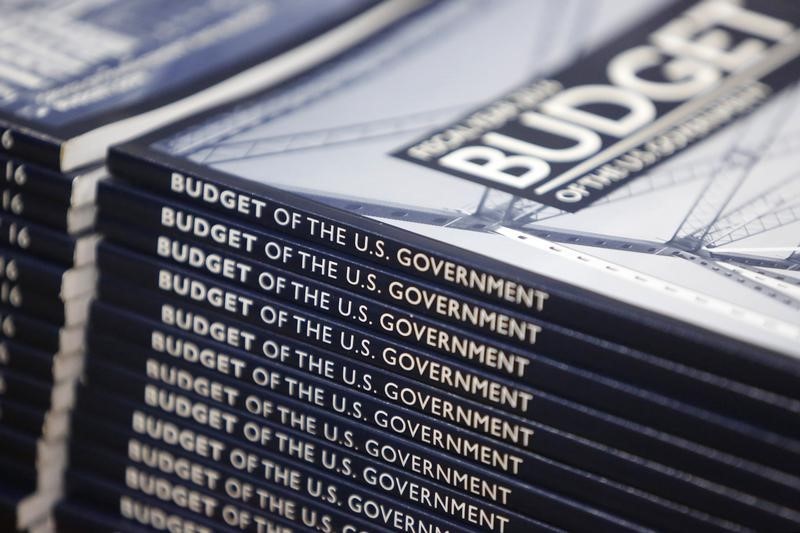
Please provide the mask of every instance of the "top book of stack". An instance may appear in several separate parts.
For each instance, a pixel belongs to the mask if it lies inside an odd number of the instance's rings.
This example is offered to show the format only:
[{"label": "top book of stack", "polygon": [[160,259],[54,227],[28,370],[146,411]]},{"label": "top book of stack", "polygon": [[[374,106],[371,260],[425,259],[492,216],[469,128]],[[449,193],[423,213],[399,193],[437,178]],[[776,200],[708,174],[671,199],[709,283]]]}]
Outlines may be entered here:
[{"label": "top book of stack", "polygon": [[[561,5],[520,18],[519,4],[458,2],[439,4],[425,15],[383,34],[365,50],[357,48],[310,74],[266,93],[183,122],[113,149],[108,163],[114,174],[168,195],[226,213],[240,220],[289,232],[310,241],[425,278],[548,321],[674,359],[688,365],[797,397],[800,345],[796,155],[797,89],[785,89],[800,73],[800,10],[788,3],[707,1],[581,13]],[[565,36],[575,41],[557,47],[552,39]]]},{"label": "top book of stack", "polygon": [[420,1],[331,0],[322,3],[310,1],[250,0],[184,2],[85,0],[62,2],[15,0],[4,3],[0,31],[0,152],[65,173],[103,160],[109,145],[140,135],[147,131],[278,82],[326,60],[420,6]]}]

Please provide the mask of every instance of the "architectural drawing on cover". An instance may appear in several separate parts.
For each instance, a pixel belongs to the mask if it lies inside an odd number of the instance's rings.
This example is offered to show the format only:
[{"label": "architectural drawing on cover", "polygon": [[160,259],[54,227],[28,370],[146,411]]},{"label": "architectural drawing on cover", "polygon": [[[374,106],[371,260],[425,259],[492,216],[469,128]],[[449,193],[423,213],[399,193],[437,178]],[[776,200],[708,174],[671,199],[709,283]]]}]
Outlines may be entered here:
[{"label": "architectural drawing on cover", "polygon": [[[781,178],[743,200],[735,195],[746,185],[760,178],[756,168],[760,163],[786,161],[800,146],[800,132],[786,125],[786,105],[795,106],[800,102],[800,90],[795,89],[779,97],[784,103],[759,110],[739,127],[739,132],[723,155],[654,171],[633,181],[597,202],[596,206],[629,201],[690,182],[703,183],[700,192],[685,212],[671,239],[653,241],[560,228],[552,221],[575,215],[486,187],[477,206],[459,211],[422,209],[413,206],[380,204],[355,197],[336,197],[303,191],[304,195],[364,216],[486,232],[504,227],[560,243],[623,251],[634,254],[669,255],[686,260],[724,276],[795,309],[800,308],[800,231],[780,233],[787,228],[800,229],[800,172],[790,164],[783,164]],[[190,150],[195,161],[212,166],[247,159],[268,160],[269,156],[294,151],[310,150],[335,144],[356,142],[375,137],[423,130],[453,114],[453,108],[440,111],[341,126],[334,128],[269,137],[240,139],[238,127],[229,142],[218,137],[210,144],[198,143]]]}]

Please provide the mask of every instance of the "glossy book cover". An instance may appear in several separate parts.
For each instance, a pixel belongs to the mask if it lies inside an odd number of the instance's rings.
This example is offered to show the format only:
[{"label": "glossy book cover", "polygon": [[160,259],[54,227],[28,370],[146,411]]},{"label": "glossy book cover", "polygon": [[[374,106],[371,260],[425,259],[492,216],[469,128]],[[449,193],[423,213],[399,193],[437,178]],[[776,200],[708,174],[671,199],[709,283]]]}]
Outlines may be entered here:
[{"label": "glossy book cover", "polygon": [[263,88],[342,51],[366,35],[419,6],[419,2],[379,2],[375,0],[333,0],[320,3],[306,0],[159,1],[73,0],[66,2],[14,0],[3,3],[0,37],[0,150],[66,171],[100,160],[109,144],[131,138],[153,128]]},{"label": "glossy book cover", "polygon": [[800,94],[790,86],[800,72],[800,10],[787,3],[714,0],[683,2],[485,2],[478,0],[441,3],[292,83],[164,130],[123,147],[119,151],[177,168],[191,177],[245,188],[255,194],[276,188],[416,233],[527,271],[780,352],[800,355],[800,265],[798,261],[800,180],[796,177]]}]

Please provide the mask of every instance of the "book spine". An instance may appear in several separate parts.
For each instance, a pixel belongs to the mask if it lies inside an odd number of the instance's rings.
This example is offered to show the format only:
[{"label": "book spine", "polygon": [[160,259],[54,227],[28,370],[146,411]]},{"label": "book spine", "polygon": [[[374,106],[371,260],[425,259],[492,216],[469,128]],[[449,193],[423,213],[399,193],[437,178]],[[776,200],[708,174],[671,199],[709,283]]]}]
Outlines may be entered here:
[{"label": "book spine", "polygon": [[5,459],[13,461],[19,465],[24,467],[33,468],[40,464],[38,440],[36,437],[29,435],[0,426],[0,455]]},{"label": "book spine", "polygon": [[[414,326],[422,315],[445,321],[452,315],[432,311],[452,308],[453,304],[488,312],[486,316],[507,317],[535,326],[513,313],[504,316],[502,310],[482,305],[400,275],[391,273],[266,234],[254,233],[256,250],[272,249],[271,254],[220,249],[198,242],[193,235],[188,239],[161,226],[153,231],[131,231],[131,227],[101,217],[99,228],[108,240],[187,269],[287,301],[304,304],[303,294],[312,298],[311,305],[325,298],[330,308],[353,306],[371,311],[373,324],[381,326],[384,316],[400,316]],[[765,429],[800,437],[800,403],[712,375],[684,368],[657,357],[627,349],[606,351],[602,357],[595,357],[580,349],[559,351],[557,360],[624,381],[635,382],[639,386],[722,414],[762,421]],[[433,298],[443,298],[447,305],[431,307],[418,303],[417,295]],[[490,332],[461,321],[449,320],[454,324],[469,328],[470,335],[477,331],[490,337]],[[130,198],[130,211],[138,213],[138,221],[147,207]],[[366,296],[358,300],[363,303],[355,305],[353,295]],[[116,248],[101,246],[101,255],[108,249]],[[384,315],[381,309],[388,309],[390,314]]]},{"label": "book spine", "polygon": [[[469,431],[474,431],[523,449],[530,449],[535,426],[525,419],[497,411],[453,394],[437,390],[427,385],[327,352],[311,351],[309,347],[283,343],[286,358],[293,358],[292,365],[280,365],[281,371],[278,375],[300,382],[307,376],[315,375],[321,379],[370,394],[378,398],[396,403],[458,425]],[[104,353],[113,349],[113,338],[90,334],[89,341],[90,349]],[[121,347],[117,350],[130,358],[136,358],[136,350],[131,348],[126,351]],[[461,414],[451,416],[450,411]],[[325,364],[326,369],[316,367]],[[148,344],[142,343],[147,350]],[[472,420],[481,420],[473,424]],[[281,363],[279,358],[275,363]]]},{"label": "book spine", "polygon": [[[270,287],[269,292],[262,288],[259,293],[283,302],[313,307],[318,313],[333,317],[342,324],[354,322],[363,326],[380,322],[380,309],[387,309],[378,304],[358,297],[353,298],[340,291],[326,291],[312,281],[296,276],[289,277],[276,272],[264,271],[266,275],[260,276],[262,282]],[[517,381],[492,367],[468,360],[463,362],[452,356],[438,354],[430,356],[437,366],[444,365],[458,373],[465,373],[469,376],[481,376],[467,381],[487,380],[487,387],[495,391],[481,392],[482,387],[472,387],[465,384],[458,388],[449,382],[439,383],[442,387],[477,400],[511,413],[522,415],[527,413],[532,397],[523,380]],[[151,290],[158,290],[160,278],[164,278],[162,285],[167,284],[166,276],[172,273],[179,275],[188,271],[156,259],[129,252],[103,241],[98,250],[98,265],[106,274],[121,278],[127,283],[138,285]],[[384,355],[381,364],[393,371],[400,371],[395,364],[390,366],[389,360],[393,353],[395,358],[403,357],[404,352],[387,346],[375,348]],[[411,314],[399,314],[410,324],[417,319]],[[164,297],[174,296],[165,288]],[[376,359],[364,354],[364,361]],[[242,295],[252,293],[241,290]],[[174,295],[177,301],[182,299]]]},{"label": "book spine", "polygon": [[[257,226],[267,228],[325,248],[338,250],[371,263],[376,263],[465,292],[481,299],[517,309],[529,315],[590,333],[624,344],[638,344],[646,351],[672,358],[676,361],[795,398],[800,398],[794,383],[800,375],[800,365],[786,357],[728,339],[699,328],[510,266],[480,255],[327,206],[259,184],[210,171],[216,183],[195,176],[176,163],[166,164],[145,150],[111,148],[107,164],[112,174],[150,190],[219,212],[232,214]],[[695,353],[704,353],[702,360],[694,357]]]},{"label": "book spine", "polygon": [[[185,453],[177,452],[173,456],[177,460],[182,460],[196,475],[188,477],[182,476],[163,462],[152,464],[143,454],[160,452],[162,457],[173,453],[161,447],[144,448],[139,440],[129,441],[123,446],[104,449],[83,439],[80,446],[72,447],[71,467],[78,471],[90,473],[148,496],[156,496],[190,513],[200,515],[223,526],[234,525],[227,522],[223,509],[228,502],[235,502],[242,510],[257,515],[270,516],[278,523],[300,530],[345,531],[349,529],[387,531],[398,529],[393,519],[395,514],[408,518],[420,527],[437,528],[442,531],[475,531],[421,512],[392,500],[371,494],[367,495],[363,489],[332,482],[326,474],[311,475],[280,460],[274,461],[262,477],[247,476],[231,467],[199,461]],[[368,521],[356,514],[358,509],[353,503],[367,499],[390,511],[383,520]],[[256,523],[244,524],[243,531],[260,531]],[[181,494],[189,495],[185,504]],[[91,456],[102,458],[99,462]]]},{"label": "book spine", "polygon": [[46,167],[56,170],[60,169],[61,151],[61,141],[30,129],[17,126],[0,118],[0,153],[10,157],[26,160],[34,160]]},{"label": "book spine", "polygon": [[[0,471],[4,475],[0,480],[0,527],[11,522],[11,527],[2,531],[18,531],[25,525],[20,525],[17,521],[21,504],[30,494],[36,490],[37,482],[37,475],[36,470],[32,464],[24,464],[20,463],[10,464],[14,459],[10,458],[5,461],[1,459]],[[0,447],[4,444],[0,441]]]},{"label": "book spine", "polygon": [[[55,384],[44,380],[40,380],[0,368],[0,398],[10,401],[22,403],[31,407],[49,411],[53,406],[53,400]],[[70,405],[65,405],[58,408],[68,408]]]},{"label": "book spine", "polygon": [[[232,479],[255,486],[272,485],[339,507],[349,500],[361,498],[365,487],[379,497],[382,503],[400,503],[409,514],[421,513],[440,516],[466,529],[498,531],[529,531],[535,529],[535,521],[449,489],[434,486],[398,469],[377,468],[373,462],[363,460],[359,462],[357,457],[327,456],[326,460],[338,461],[338,465],[326,469],[320,464],[310,464],[267,449],[235,447],[236,453],[219,462],[200,458],[189,452],[134,433],[121,427],[105,426],[106,431],[111,430],[119,436],[114,442],[90,443],[120,456],[126,456],[130,464],[155,467],[164,474],[181,474],[168,463],[189,462],[208,469],[206,477],[210,489],[230,484]],[[452,502],[452,505],[436,506],[435,501]],[[469,511],[461,514],[454,510],[464,506]],[[231,494],[221,494],[223,499]]]},{"label": "book spine", "polygon": [[30,493],[40,490],[52,488],[50,486],[38,485],[38,479],[37,470],[42,470],[30,465],[18,463],[12,459],[10,460],[0,456],[0,479],[7,480],[13,480],[14,486],[17,490]]},{"label": "book spine", "polygon": [[19,217],[58,231],[70,233],[69,215],[70,207],[64,202],[56,202],[46,197],[37,197],[30,192],[21,190],[13,186],[3,185],[0,189],[0,209],[6,213]]},{"label": "book spine", "polygon": [[8,370],[16,374],[28,376],[37,380],[50,383],[54,382],[56,378],[55,367],[57,363],[55,354],[48,353],[28,346],[13,340],[5,339],[0,339],[0,369]]},{"label": "book spine", "polygon": [[[130,262],[122,272],[111,269],[109,264],[101,265],[102,274],[99,289],[101,297],[124,308],[135,309],[153,318],[162,314],[162,301],[187,302],[188,308],[197,307],[210,311],[211,316],[223,316],[243,331],[260,329],[296,338],[317,347],[347,354],[362,355],[366,361],[389,350],[401,353],[416,350],[406,344],[390,340],[354,325],[315,314],[302,309],[228,287],[211,283],[190,274],[180,273],[187,280],[193,280],[195,287],[190,290],[175,290],[175,283],[166,286],[164,272],[170,277],[177,269],[162,267],[150,273],[151,282],[138,285],[151,293],[151,298],[133,297],[135,290],[121,291],[118,284],[125,281]],[[748,458],[779,469],[779,460],[795,460],[795,441],[692,406],[604,378],[598,379],[593,374],[561,364],[555,364],[540,356],[530,355],[527,361],[536,362],[536,372],[530,371],[523,385],[530,386],[533,380],[542,379],[546,368],[551,371],[549,379],[572,379],[571,385],[583,387],[568,395],[572,398],[583,393],[593,409],[605,406],[617,415],[673,433],[724,452]],[[537,402],[530,402],[529,418],[538,417],[532,410],[541,405],[546,395],[539,389]],[[144,261],[135,266],[137,275],[148,276]]]},{"label": "book spine", "polygon": [[55,354],[61,352],[68,352],[72,350],[62,350],[62,329],[53,324],[27,315],[12,307],[0,305],[0,338],[6,340],[14,340],[40,350],[49,354]]},{"label": "book spine", "polygon": [[[53,511],[52,528],[62,533],[84,533],[88,531],[125,531],[131,533],[147,533],[153,530],[144,528],[148,525],[157,530],[164,530],[191,531],[195,533],[213,533],[213,528],[202,526],[190,521],[186,524],[180,516],[156,507],[137,506],[137,512],[133,512],[132,502],[124,495],[120,495],[119,504],[113,512],[106,508],[99,508],[95,505],[89,504],[77,498],[66,498],[57,503]],[[122,513],[123,509],[130,510],[126,515]],[[108,487],[104,485],[101,489],[105,491]],[[124,500],[128,505],[121,505]],[[137,520],[139,516],[141,521]]]},{"label": "book spine", "polygon": [[[297,240],[240,225],[192,210],[175,208],[171,211],[155,210],[138,197],[132,197],[125,207],[106,204],[99,221],[105,236],[137,249],[205,272],[214,273],[216,263],[224,258],[225,270],[216,272],[226,279],[257,289],[261,288],[258,278],[261,270],[298,274],[323,286],[382,300],[457,326],[466,327],[490,337],[527,349],[536,346],[537,335],[541,329],[541,321],[533,320],[517,312],[460,295],[385,269],[354,260],[346,256],[310,247]],[[194,218],[201,227],[214,227],[213,232],[193,232]],[[190,227],[176,223],[176,218],[190,217]],[[134,216],[140,206],[146,209],[142,216]],[[230,239],[219,239],[226,231],[230,233]],[[139,231],[131,231],[131,221]]]},{"label": "book spine", "polygon": [[[252,342],[258,349],[249,351],[238,348],[234,359],[237,370],[233,374],[229,363],[231,347],[174,327],[174,321],[150,320],[98,302],[93,310],[93,323],[97,332],[113,332],[118,341],[120,333],[133,344],[166,356],[166,360],[191,367],[196,366],[238,379],[245,373],[256,373],[265,360],[280,367],[288,366],[326,380],[335,380],[350,388],[355,382],[355,367],[364,368],[359,375],[369,375],[378,370],[359,363],[359,359],[334,354],[309,347],[280,335],[269,335]],[[554,399],[549,394],[536,398],[553,407],[544,410],[555,413],[544,421],[562,429],[557,431],[543,424],[537,424],[537,440],[548,439],[566,435],[586,433],[586,428],[601,424],[606,430],[590,433],[591,437],[629,452],[639,454],[666,465],[693,472],[699,476],[747,493],[754,493],[793,507],[800,492],[800,481],[764,467],[755,468],[745,461],[732,458],[723,461],[724,454],[704,448],[689,448],[676,445],[674,439],[661,440],[653,437],[654,431],[612,418],[602,417],[590,409]],[[557,444],[542,451],[571,465],[576,459],[563,452],[568,448]],[[198,322],[206,321],[221,333],[233,332],[234,326],[224,330],[206,314],[198,313]],[[383,374],[403,378],[402,370],[388,366]],[[165,316],[186,311],[179,307],[170,307]],[[414,383],[427,383],[411,373],[407,379]],[[353,377],[347,380],[342,379],[352,373]]]},{"label": "book spine", "polygon": [[41,409],[33,408],[23,403],[17,402],[3,398],[0,393],[0,425],[10,429],[19,431],[26,434],[39,437],[43,435],[47,415],[47,411]]},{"label": "book spine", "polygon": [[68,175],[17,159],[0,154],[0,167],[6,186],[30,192],[37,195],[46,197],[56,202],[64,202],[72,196],[73,176]]},{"label": "book spine", "polygon": [[[202,515],[185,510],[187,503],[179,507],[170,503],[168,494],[163,498],[145,495],[142,491],[129,489],[126,485],[110,481],[92,474],[69,468],[65,475],[65,489],[68,496],[68,505],[73,500],[81,501],[80,511],[91,510],[91,523],[98,521],[105,524],[104,515],[99,519],[95,518],[98,508],[102,509],[103,514],[122,531],[144,531],[163,530],[171,528],[177,531],[190,531],[198,533],[212,533],[219,530],[221,526]],[[289,526],[276,522],[270,517],[253,516],[238,506],[230,504],[225,507],[227,512],[237,517],[243,514],[249,519],[261,524],[264,531],[273,531],[281,533],[292,533],[297,530]],[[59,529],[64,521],[71,527],[88,522],[85,516],[76,517],[72,514],[77,509],[71,508],[63,514],[57,510]],[[80,533],[88,530],[79,528]]]},{"label": "book spine", "polygon": [[[536,433],[532,441],[533,446],[541,445],[540,439],[559,434],[574,434],[678,468],[745,492],[752,492],[756,486],[760,495],[793,505],[800,492],[800,480],[795,479],[787,485],[776,481],[776,473],[764,468],[743,469],[744,464],[741,460],[720,461],[722,454],[714,451],[676,446],[674,440],[653,438],[654,431],[547,394],[533,392],[535,407],[525,418],[528,422],[525,426]],[[278,334],[259,335],[250,346],[236,348],[238,364],[244,366],[236,374],[255,372],[265,358],[280,368],[287,366],[300,372],[348,387],[359,386],[364,382],[390,401],[396,401],[399,394],[420,395],[453,405],[476,405],[465,401],[460,391],[441,392],[439,383],[396,366],[396,358],[335,354],[327,350],[321,350]],[[189,330],[180,330],[170,318],[188,312],[184,307],[167,305],[151,318],[136,316],[98,301],[93,309],[92,320],[96,332],[112,332],[118,345],[123,338],[156,354],[166,354],[174,361],[198,364],[196,353],[205,353],[207,358],[219,353],[226,357],[232,347],[224,344],[227,332],[250,331],[245,325],[226,320],[217,321],[212,315],[201,312],[194,314],[197,321],[207,323],[217,330],[216,336],[198,336]],[[556,457],[572,464],[575,458],[561,454]],[[458,368],[443,363],[444,372],[453,372]],[[557,453],[558,447],[539,449],[544,453]],[[114,348],[114,343],[102,345],[107,350]],[[390,386],[391,397],[387,396],[386,386]]]},{"label": "book spine", "polygon": [[[310,408],[289,398],[271,400],[268,393],[258,397],[264,410],[257,415],[252,408],[249,412],[187,392],[175,393],[173,387],[144,380],[142,392],[134,392],[133,375],[126,371],[115,370],[111,365],[98,364],[92,375],[105,371],[115,379],[124,380],[127,384],[124,392],[115,396],[127,403],[138,403],[133,418],[124,425],[135,423],[142,429],[141,423],[149,420],[151,425],[160,421],[170,427],[194,428],[205,433],[219,443],[247,441],[258,447],[291,431],[298,432],[306,439],[312,438],[322,442],[340,457],[359,454],[366,460],[384,464],[381,469],[390,466],[385,458],[372,457],[369,453],[377,444],[383,447],[391,446],[391,439],[401,442],[399,451],[408,450],[408,442],[389,431],[372,428],[363,422],[347,415],[331,415],[318,407]],[[573,524],[573,528],[582,528],[575,524],[589,524],[593,515],[598,512],[610,524],[627,522],[613,515],[614,510],[596,511],[589,502],[579,502],[569,497],[555,494],[534,485],[525,485],[532,502],[543,512],[535,517],[548,522],[555,520],[554,525]],[[124,419],[126,414],[118,415],[108,406],[96,406],[98,395],[109,395],[111,389],[93,390],[91,396],[81,400],[81,406],[92,402],[91,412],[108,413],[111,417]],[[439,452],[421,445],[422,457],[428,459],[434,469],[439,465],[458,465],[464,463],[446,455],[439,463]],[[208,410],[210,417],[194,417],[169,406],[168,396],[198,412]],[[220,461],[226,462],[225,451],[219,451]],[[286,446],[282,453],[292,452]],[[386,489],[377,487],[372,491],[380,491]],[[524,480],[514,478],[524,485]],[[117,388],[124,384],[118,381]],[[135,393],[129,397],[128,391]]]},{"label": "book spine", "polygon": [[[292,531],[310,531],[318,529],[331,532],[339,531],[346,527],[367,528],[366,524],[324,504],[283,491],[277,485],[264,483],[257,484],[239,477],[220,472],[200,463],[188,461],[185,457],[179,457],[187,462],[187,467],[205,475],[206,479],[184,479],[174,474],[166,474],[156,466],[150,466],[118,454],[124,450],[104,450],[85,442],[80,442],[81,449],[75,449],[71,455],[71,467],[80,472],[96,476],[144,495],[155,496],[171,507],[176,507],[190,516],[199,516],[217,524],[217,528],[231,527],[224,516],[232,511],[227,507],[230,492],[240,490],[239,501],[235,501],[239,511],[247,515],[237,530],[258,532],[264,527],[260,522],[269,516],[274,524],[282,528],[290,527]],[[305,517],[312,526],[308,528],[303,526],[301,517]],[[375,531],[388,532],[387,528],[375,527]],[[215,474],[222,478],[221,483],[214,479]],[[92,461],[89,453],[95,456],[96,460]]]},{"label": "book spine", "polygon": [[[255,474],[270,461],[263,454],[281,456],[348,480],[356,480],[383,492],[411,502],[418,500],[421,492],[440,490],[452,496],[444,501],[457,501],[463,497],[474,502],[470,508],[478,515],[499,523],[504,520],[507,513],[530,513],[532,501],[563,514],[565,507],[513,479],[507,479],[487,471],[451,460],[440,461],[423,447],[404,442],[385,434],[367,441],[362,454],[357,453],[355,443],[336,446],[337,442],[353,441],[348,432],[339,433],[338,428],[326,422],[327,436],[317,431],[308,433],[269,422],[262,422],[258,436],[249,429],[250,437],[244,438],[208,432],[204,429],[144,407],[109,399],[123,415],[118,417],[122,425],[108,419],[105,423],[118,427],[119,431],[102,432],[103,441],[121,441],[127,430],[133,438],[193,453],[200,459],[217,463]],[[77,426],[91,432],[96,419],[87,417],[83,422],[76,422]],[[436,500],[425,498],[420,505],[434,505]],[[189,435],[198,446],[184,444]],[[384,485],[377,481],[384,477],[388,478]],[[184,439],[176,439],[174,435],[185,435]],[[452,500],[453,493],[461,496]],[[485,513],[477,509],[489,509]],[[576,514],[585,514],[581,509]]]},{"label": "book spine", "polygon": [[65,267],[54,265],[45,261],[39,260],[27,254],[12,249],[0,248],[0,279],[4,280],[27,289],[35,289],[36,293],[60,295],[62,291],[65,273],[69,270]]},{"label": "book spine", "polygon": [[[97,387],[105,387],[111,367],[99,364],[101,360],[136,373],[118,380],[112,391],[174,414],[175,397],[179,396],[215,406],[218,426],[211,429],[236,431],[235,426],[242,417],[273,420],[281,424],[294,424],[301,428],[306,416],[334,424],[352,422],[361,429],[350,426],[353,449],[365,449],[365,440],[376,438],[377,432],[387,432],[399,438],[408,439],[457,460],[465,460],[504,476],[511,476],[530,486],[552,487],[555,479],[556,486],[551,490],[585,487],[580,496],[590,502],[600,500],[604,506],[611,505],[611,511],[646,519],[652,513],[668,516],[682,506],[625,485],[559,465],[558,461],[640,487],[675,496],[678,485],[692,493],[690,500],[695,507],[701,504],[717,509],[720,505],[742,510],[742,505],[686,486],[679,476],[672,477],[655,472],[640,461],[631,461],[630,456],[541,425],[532,448],[549,458],[494,440],[476,431],[466,432],[450,423],[382,396],[379,389],[339,385],[268,363],[243,371],[236,377],[221,378],[208,371],[188,368],[172,356],[147,350],[132,356],[117,341],[117,349],[112,352],[93,345],[87,376],[91,384],[93,375]],[[216,399],[186,385],[208,379],[229,385],[230,394]],[[629,500],[617,509],[612,502],[625,493],[625,500],[636,499],[635,506]],[[218,421],[226,419],[221,412],[228,413],[230,427],[223,428]],[[243,361],[246,356],[235,351],[226,351]],[[185,370],[184,378],[177,380],[180,369]]]},{"label": "book spine", "polygon": [[25,287],[6,281],[0,281],[0,304],[10,307],[32,317],[57,326],[67,325],[67,315],[64,302],[57,295],[37,293]]},{"label": "book spine", "polygon": [[[487,308],[480,303],[448,293],[402,275],[377,268],[370,268],[340,255],[328,254],[292,240],[159,199],[148,199],[131,190],[118,190],[110,185],[101,190],[101,226],[111,237],[151,254],[154,248],[159,257],[206,272],[222,267],[199,268],[190,264],[210,255],[212,260],[219,259],[208,249],[225,250],[219,260],[228,253],[227,273],[222,275],[227,282],[243,283],[235,278],[264,292],[256,275],[267,265],[286,270],[377,299],[420,315],[432,316],[441,321],[449,318],[426,307],[394,296],[398,280],[414,297],[417,293],[446,298],[446,309],[466,303],[474,305],[473,310],[484,309],[500,320],[507,316],[535,334],[536,345],[516,346],[511,352],[534,348],[537,353],[552,356],[557,360],[626,381],[635,381],[644,387],[711,409],[730,410],[732,405],[738,405],[755,420],[780,421],[780,430],[800,431],[797,416],[800,412],[800,402],[672,362],[668,360],[537,321],[526,321],[524,315],[504,315],[502,308]],[[490,335],[470,322],[455,321],[459,326]],[[119,230],[120,224],[108,221],[108,216],[125,217],[124,232]],[[323,272],[333,269],[345,280],[336,282]],[[153,234],[150,241],[142,242],[145,231]],[[142,231],[129,231],[133,223]],[[426,339],[438,340],[440,336],[430,335]],[[250,263],[240,261],[243,257],[254,261]],[[314,263],[323,269],[322,273],[314,268]],[[197,245],[207,245],[205,251]],[[355,283],[348,281],[348,274]]]},{"label": "book spine", "polygon": [[72,266],[76,264],[78,238],[41,225],[33,223],[23,218],[3,213],[0,217],[0,245],[10,248],[24,251],[34,256],[66,266]]}]

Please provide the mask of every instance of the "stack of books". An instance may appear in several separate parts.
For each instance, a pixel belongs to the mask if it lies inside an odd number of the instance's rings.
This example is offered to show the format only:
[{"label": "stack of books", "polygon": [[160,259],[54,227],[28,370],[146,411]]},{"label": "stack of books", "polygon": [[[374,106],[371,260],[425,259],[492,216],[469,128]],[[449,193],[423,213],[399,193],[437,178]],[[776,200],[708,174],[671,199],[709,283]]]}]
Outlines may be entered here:
[{"label": "stack of books", "polygon": [[[2,178],[0,232],[0,519],[0,531],[52,529],[52,506],[65,492],[63,473],[68,459],[69,413],[75,402],[75,386],[85,364],[87,321],[96,286],[95,252],[99,236],[95,233],[97,184],[108,176],[103,164],[108,146],[270,85],[317,64],[419,7],[419,2],[331,1],[321,5],[312,1],[154,1],[74,0],[66,1],[4,1],[0,18],[0,174]],[[86,439],[99,447],[101,438],[74,425],[72,454],[79,454]],[[96,459],[87,469],[75,464],[75,485],[85,478],[102,479]],[[81,493],[66,485],[67,492]]]},{"label": "stack of books", "polygon": [[671,3],[462,1],[437,2],[332,60],[265,92],[193,117],[111,149],[107,164],[114,178],[99,185],[98,301],[92,308],[85,386],[79,395],[70,465],[71,498],[56,511],[57,523],[85,527],[90,518],[118,529],[285,531],[796,531],[800,522],[800,278],[798,274],[800,94],[792,85],[800,71],[800,10],[788,3],[712,0]]},{"label": "stack of books", "polygon": [[0,155],[3,167],[0,352],[0,530],[48,531],[457,532],[652,531],[797,531],[800,527],[800,173],[800,8],[790,3],[750,0],[633,1],[605,0],[378,0],[20,1],[4,4],[0,29]]}]

